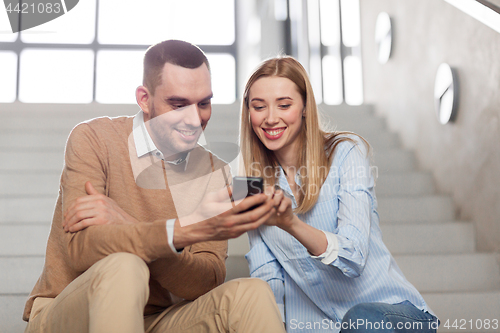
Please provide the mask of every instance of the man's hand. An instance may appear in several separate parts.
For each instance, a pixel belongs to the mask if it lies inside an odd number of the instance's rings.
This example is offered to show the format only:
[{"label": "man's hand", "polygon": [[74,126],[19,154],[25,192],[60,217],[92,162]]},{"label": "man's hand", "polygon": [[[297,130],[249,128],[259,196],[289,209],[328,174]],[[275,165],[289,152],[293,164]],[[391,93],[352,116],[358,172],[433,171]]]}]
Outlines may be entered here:
[{"label": "man's hand", "polygon": [[88,195],[77,199],[71,205],[64,214],[63,227],[66,232],[77,232],[93,225],[116,224],[133,224],[139,222],[122,209],[121,209],[115,201],[108,197],[100,193],[94,188],[90,182],[86,182],[85,188]]},{"label": "man's hand", "polygon": [[[271,215],[275,213],[275,202],[272,197],[272,194],[260,194],[248,197],[240,201],[233,208],[228,199],[228,190],[225,188],[222,190],[208,194],[195,212],[186,218],[186,221],[194,221],[196,222],[182,227],[178,219],[175,224],[174,239],[174,246],[179,249],[192,244],[203,241],[224,240],[235,238],[248,231],[253,230],[264,224]],[[244,211],[254,206],[259,206],[251,210],[244,212]],[[215,212],[220,212],[222,208],[223,212],[216,215]]]}]

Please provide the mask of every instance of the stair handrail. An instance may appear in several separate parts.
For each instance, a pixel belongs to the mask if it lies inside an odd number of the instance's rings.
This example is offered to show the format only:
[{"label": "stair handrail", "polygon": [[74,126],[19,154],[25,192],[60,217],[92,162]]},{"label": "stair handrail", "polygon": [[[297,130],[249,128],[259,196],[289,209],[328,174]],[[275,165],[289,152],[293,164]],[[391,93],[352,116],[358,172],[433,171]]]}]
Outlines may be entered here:
[{"label": "stair handrail", "polygon": [[[500,3],[498,0],[494,2],[490,0],[443,0],[452,5],[496,31],[500,33]],[[494,3],[499,3],[498,5]]]}]

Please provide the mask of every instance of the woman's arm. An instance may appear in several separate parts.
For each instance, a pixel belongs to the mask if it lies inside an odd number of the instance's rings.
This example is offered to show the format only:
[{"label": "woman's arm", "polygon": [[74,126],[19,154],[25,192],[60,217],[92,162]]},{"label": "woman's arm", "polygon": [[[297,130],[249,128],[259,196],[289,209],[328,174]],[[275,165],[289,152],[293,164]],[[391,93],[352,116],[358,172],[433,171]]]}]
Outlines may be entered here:
[{"label": "woman's arm", "polygon": [[[339,204],[337,219],[338,224],[334,233],[320,230],[313,227],[300,220],[297,216],[292,213],[290,199],[283,197],[281,203],[275,216],[265,224],[276,225],[296,238],[315,258],[319,259],[325,264],[334,266],[341,270],[346,276],[355,277],[360,276],[365,266],[368,253],[371,221],[372,203],[374,199],[372,189],[374,182],[366,152],[361,144],[347,146],[346,142],[344,153],[339,149],[340,158],[335,161],[340,179],[340,186],[331,186],[338,189],[337,196]],[[332,218],[326,215],[322,218]],[[279,192],[275,195],[283,195]]]},{"label": "woman's arm", "polygon": [[331,264],[341,270],[343,274],[349,277],[357,277],[361,275],[364,269],[368,257],[371,226],[375,199],[373,190],[374,184],[374,178],[372,174],[369,159],[364,145],[361,141],[354,145],[346,142],[346,152],[343,158],[339,159],[338,166],[340,182],[337,195],[338,199],[339,208],[337,216],[337,228],[335,232],[338,242],[338,258]]},{"label": "woman's arm", "polygon": [[324,253],[327,249],[328,244],[326,236],[324,232],[309,225],[299,219],[296,215],[292,213],[293,217],[289,224],[282,226],[281,228],[297,239],[308,251],[311,255],[315,256],[319,256]]},{"label": "woman's arm", "polygon": [[312,255],[317,256],[321,255],[327,250],[328,242],[325,233],[320,230],[313,227],[300,220],[297,215],[294,214],[292,208],[292,202],[290,198],[284,195],[283,190],[277,190],[275,193],[273,198],[278,205],[277,211],[266,223],[266,225],[274,225],[284,230],[297,239]]}]

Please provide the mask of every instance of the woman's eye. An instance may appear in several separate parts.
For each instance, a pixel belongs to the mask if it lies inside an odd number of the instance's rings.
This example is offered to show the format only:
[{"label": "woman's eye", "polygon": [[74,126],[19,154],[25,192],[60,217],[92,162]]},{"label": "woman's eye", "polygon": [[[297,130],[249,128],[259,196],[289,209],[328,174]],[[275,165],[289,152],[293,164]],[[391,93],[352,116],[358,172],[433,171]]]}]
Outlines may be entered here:
[{"label": "woman's eye", "polygon": [[253,106],[253,109],[257,111],[261,110],[265,107],[263,106]]},{"label": "woman's eye", "polygon": [[280,105],[280,108],[286,109],[290,107],[291,105],[292,104],[287,104],[285,105]]}]

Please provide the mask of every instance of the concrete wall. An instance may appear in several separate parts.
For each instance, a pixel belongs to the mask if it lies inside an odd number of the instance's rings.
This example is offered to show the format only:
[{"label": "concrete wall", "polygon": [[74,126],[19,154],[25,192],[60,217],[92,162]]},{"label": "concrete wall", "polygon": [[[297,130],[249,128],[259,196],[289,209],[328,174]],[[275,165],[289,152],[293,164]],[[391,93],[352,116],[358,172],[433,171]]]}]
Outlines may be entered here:
[{"label": "concrete wall", "polygon": [[[457,219],[474,221],[477,230],[478,250],[499,252],[500,248],[500,99],[500,34],[442,0],[361,0],[362,47],[363,57],[365,102],[375,104],[377,113],[387,117],[390,128],[400,133],[405,147],[415,150],[421,167],[433,172],[439,191],[452,194],[457,210]],[[455,123],[442,126],[437,119],[433,102],[434,77],[441,62],[447,62],[457,71],[459,83],[459,109]],[[384,10],[391,16],[394,32],[392,57],[386,65],[377,63],[374,30],[377,15]]]}]

